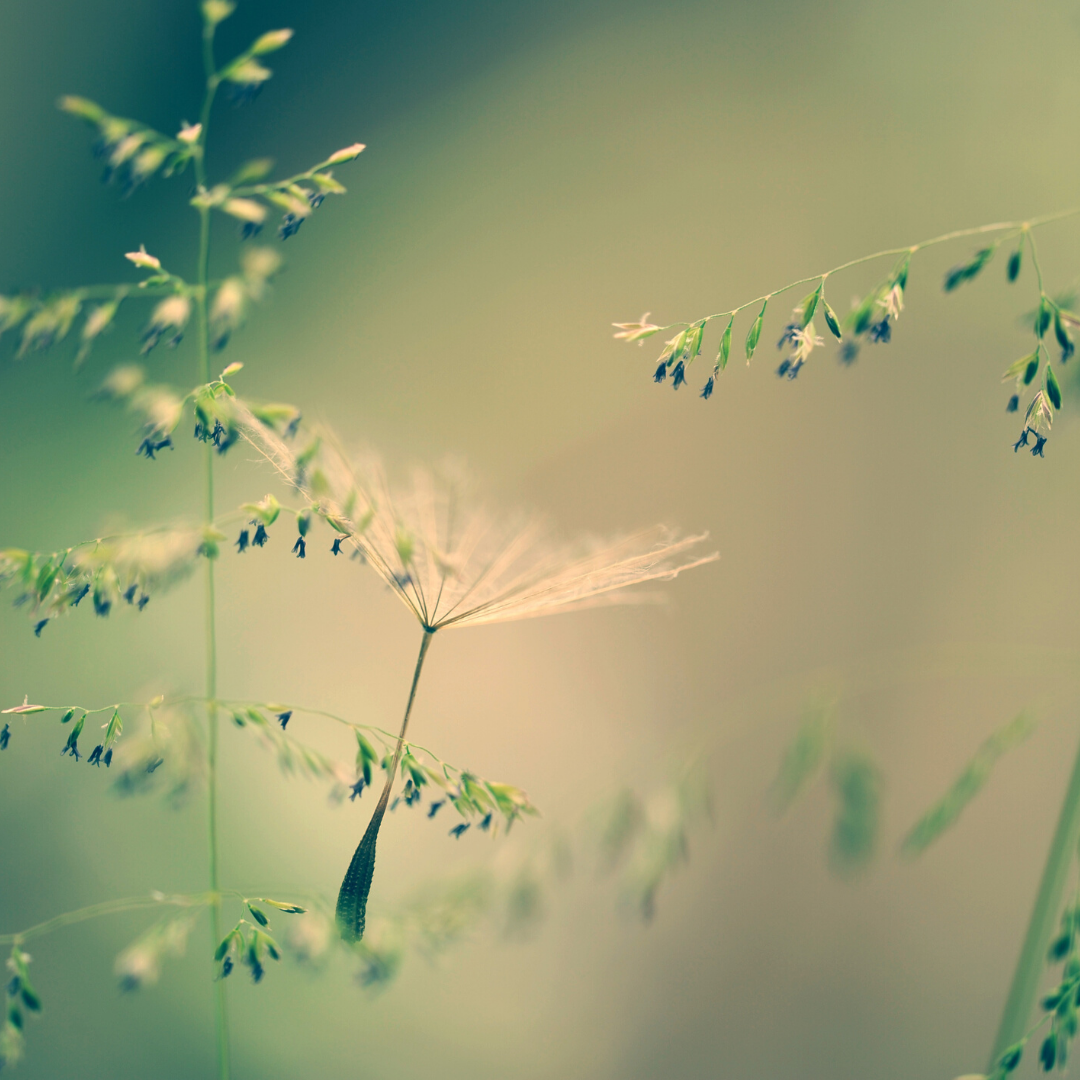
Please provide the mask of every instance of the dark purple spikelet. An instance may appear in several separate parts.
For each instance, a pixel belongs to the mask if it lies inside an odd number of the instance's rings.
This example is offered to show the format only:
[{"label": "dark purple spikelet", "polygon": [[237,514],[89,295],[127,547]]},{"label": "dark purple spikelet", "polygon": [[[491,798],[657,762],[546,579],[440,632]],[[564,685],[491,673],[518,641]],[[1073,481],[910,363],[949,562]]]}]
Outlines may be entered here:
[{"label": "dark purple spikelet", "polygon": [[782,349],[789,343],[795,344],[795,335],[801,328],[798,323],[793,322],[786,325],[783,332],[777,343],[777,349]]},{"label": "dark purple spikelet", "polygon": [[264,526],[260,522],[257,526],[252,542],[253,546],[263,547],[266,543],[268,539],[268,534]]},{"label": "dark purple spikelet", "polygon": [[47,618],[38,621],[34,627],[34,633],[35,637],[40,638],[42,631],[49,621]]},{"label": "dark purple spikelet", "polygon": [[462,823],[455,826],[450,830],[448,835],[452,835],[455,839],[459,839],[470,827],[470,823]]},{"label": "dark purple spikelet", "polygon": [[887,315],[877,322],[872,324],[870,328],[870,336],[873,342],[878,343],[889,343],[891,339],[891,324],[888,315]]},{"label": "dark purple spikelet", "polygon": [[296,554],[298,558],[303,559],[306,557],[306,543],[304,537],[300,536],[299,535],[292,549],[292,553]]},{"label": "dark purple spikelet", "polygon": [[245,528],[241,530],[241,531],[236,542],[238,553],[242,553],[249,547],[249,530]]},{"label": "dark purple spikelet", "polygon": [[87,759],[87,764],[94,765],[100,767],[103,750],[103,745],[97,744]]},{"label": "dark purple spikelet", "polygon": [[10,741],[10,726],[6,722],[0,733],[0,751],[6,750]]},{"label": "dark purple spikelet", "polygon": [[673,389],[677,390],[686,383],[684,362],[680,360],[675,366],[672,373],[673,383]]},{"label": "dark purple spikelet", "polygon": [[667,373],[667,361],[661,361],[656,370],[653,377],[656,383],[661,383],[666,379]]},{"label": "dark purple spikelet", "polygon": [[702,399],[707,400],[711,397],[714,390],[715,382],[714,377],[710,376],[703,388],[700,395]]},{"label": "dark purple spikelet", "polygon": [[1007,413],[1012,413],[1017,412],[1019,404],[1019,397],[1017,394],[1013,394],[1008,401],[1006,409]]},{"label": "dark purple spikelet", "polygon": [[292,715],[292,710],[287,710],[277,714],[277,718],[282,728],[284,731]]},{"label": "dark purple spikelet", "polygon": [[278,229],[278,235],[281,240],[286,240],[298,232],[303,223],[304,218],[290,212],[284,215]]}]

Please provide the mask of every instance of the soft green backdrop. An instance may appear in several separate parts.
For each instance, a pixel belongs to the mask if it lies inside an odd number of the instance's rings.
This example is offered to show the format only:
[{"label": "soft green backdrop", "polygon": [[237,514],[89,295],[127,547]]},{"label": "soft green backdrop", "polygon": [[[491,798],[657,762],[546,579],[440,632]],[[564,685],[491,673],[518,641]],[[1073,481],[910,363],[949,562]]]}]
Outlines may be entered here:
[{"label": "soft green backdrop", "polygon": [[[702,742],[710,749],[716,815],[646,929],[617,913],[613,890],[584,865],[558,892],[538,936],[523,945],[481,934],[434,967],[415,957],[391,991],[372,999],[339,968],[318,979],[278,969],[259,987],[231,979],[236,1076],[587,1078],[946,1078],[983,1066],[1077,735],[1076,483],[1080,436],[1067,403],[1043,462],[1013,455],[997,373],[1026,347],[1015,316],[1032,303],[1030,279],[1009,291],[997,263],[976,286],[944,299],[939,275],[966,247],[920,256],[893,345],[866,351],[851,371],[818,353],[796,383],[776,381],[771,347],[749,369],[733,362],[711,402],[651,384],[653,352],[613,343],[608,323],[650,310],[662,321],[712,312],[864,252],[991,220],[1049,212],[1076,202],[1079,15],[1072,3],[908,3],[286,3],[250,1],[222,28],[222,56],[272,25],[298,29],[255,105],[216,117],[211,173],[268,152],[290,171],[357,139],[370,147],[342,176],[350,186],[285,246],[287,274],[226,355],[247,365],[236,384],[256,397],[289,399],[403,465],[459,451],[500,495],[548,510],[569,530],[609,530],[661,520],[711,531],[723,560],[672,585],[670,609],[596,612],[439,637],[420,691],[413,734],[452,760],[524,786],[546,815],[521,833],[567,822],[623,778],[645,789]],[[194,215],[180,213],[189,180],[156,183],[127,201],[99,185],[85,130],[52,108],[58,94],[75,91],[169,131],[197,111],[197,18],[190,0],[10,0],[0,8],[0,283],[49,287],[122,277],[122,254],[142,242],[172,265],[192,259]],[[129,419],[86,399],[110,364],[134,357],[137,318],[131,313],[76,376],[67,349],[0,363],[0,544],[45,548],[200,507],[196,447],[186,441],[155,464],[134,458]],[[300,564],[276,541],[261,555],[221,561],[222,694],[302,700],[390,726],[400,715],[417,641],[416,624],[373,579],[318,552]],[[112,895],[204,886],[203,814],[107,797],[104,776],[61,759],[52,727],[27,723],[0,762],[0,932]],[[146,920],[122,916],[39,941],[31,950],[47,1016],[30,1027],[23,1077],[208,1076],[213,1048],[202,927],[153,992],[123,998],[111,977],[112,958]],[[34,640],[22,612],[0,613],[0,700],[103,701],[201,685],[201,590],[191,587],[155,601],[142,617],[71,618]],[[371,804],[328,808],[318,787],[285,779],[229,727],[223,745],[226,880],[241,886],[302,884],[332,894]],[[888,776],[880,858],[862,881],[838,882],[825,866],[830,804],[820,789],[777,825],[763,799],[806,692],[847,685],[842,731],[878,756]],[[1037,705],[1043,728],[1006,762],[957,829],[913,866],[894,857],[897,840],[986,734],[1026,705]],[[460,841],[399,812],[384,829],[372,912],[428,879],[497,856],[478,834]],[[223,465],[222,506],[263,493],[271,482],[236,452]],[[1077,268],[1075,224],[1041,241],[1050,282],[1067,285]],[[150,358],[153,375],[190,385],[195,357],[190,343]],[[868,271],[831,284],[837,307],[874,280]],[[222,226],[215,263],[230,266],[232,233]]]}]

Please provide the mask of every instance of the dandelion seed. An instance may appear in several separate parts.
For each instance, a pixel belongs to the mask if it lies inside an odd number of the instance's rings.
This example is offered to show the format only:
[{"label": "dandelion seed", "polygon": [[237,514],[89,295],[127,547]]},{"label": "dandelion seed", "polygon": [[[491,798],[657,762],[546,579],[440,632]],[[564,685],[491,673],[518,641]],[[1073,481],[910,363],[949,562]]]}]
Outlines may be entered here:
[{"label": "dandelion seed", "polygon": [[[554,544],[542,522],[526,518],[493,516],[469,499],[462,478],[449,469],[437,474],[418,471],[411,487],[400,494],[391,489],[377,460],[356,469],[328,438],[323,443],[318,492],[297,483],[299,456],[278,436],[238,402],[235,415],[245,438],[290,482],[311,498],[322,516],[351,525],[353,516],[363,523],[346,538],[421,623],[424,632],[405,718],[389,763],[385,785],[341,886],[336,913],[339,930],[347,942],[363,939],[378,836],[400,760],[423,659],[434,633],[442,628],[515,620],[622,602],[640,602],[648,598],[625,591],[632,585],[674,578],[683,571],[717,559],[716,553],[684,562],[684,555],[703,541],[706,535],[678,537],[662,526],[608,542],[584,541],[571,545]],[[451,834],[460,836],[467,824]]]},{"label": "dandelion seed", "polygon": [[[452,468],[435,473],[418,470],[411,486],[400,492],[390,486],[377,459],[365,463],[362,473],[337,452],[323,460],[322,473],[329,491],[340,492],[342,504],[351,491],[359,492],[356,516],[368,522],[366,528],[354,532],[347,540],[428,630],[514,620],[598,606],[655,600],[624,591],[631,585],[674,580],[681,572],[718,559],[718,553],[682,561],[686,554],[706,540],[707,534],[680,537],[662,526],[610,541],[584,540],[569,545],[553,542],[549,528],[538,518],[493,515],[469,498],[467,481]],[[295,476],[296,454],[253,416],[247,419],[241,406],[237,417],[244,436],[289,478]],[[346,517],[339,504],[324,496],[320,504],[338,519]],[[403,563],[400,541],[404,532],[413,540],[407,564]]]},{"label": "dandelion seed", "polygon": [[306,557],[306,542],[304,536],[298,536],[296,541],[291,549],[292,553],[296,554],[298,558],[302,559]]},{"label": "dandelion seed", "polygon": [[448,835],[452,835],[455,839],[459,839],[470,827],[470,823],[462,823],[457,825],[450,830]]},{"label": "dandelion seed", "polygon": [[255,534],[252,541],[253,545],[261,548],[265,545],[268,539],[268,534],[264,526],[260,522],[256,528]]},{"label": "dandelion seed", "polygon": [[242,553],[249,547],[249,531],[246,529],[242,529],[236,542],[238,553]]},{"label": "dandelion seed", "polygon": [[287,710],[277,714],[277,718],[283,730],[285,729],[292,715],[292,710]]}]

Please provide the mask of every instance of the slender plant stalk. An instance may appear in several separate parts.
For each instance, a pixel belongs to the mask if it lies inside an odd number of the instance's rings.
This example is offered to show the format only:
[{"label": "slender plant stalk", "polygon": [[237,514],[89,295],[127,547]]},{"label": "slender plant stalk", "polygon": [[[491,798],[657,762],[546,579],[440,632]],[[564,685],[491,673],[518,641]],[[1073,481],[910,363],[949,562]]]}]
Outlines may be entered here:
[{"label": "slender plant stalk", "polygon": [[106,901],[60,914],[17,933],[0,935],[0,947],[11,944],[20,946],[27,941],[65,927],[77,924],[107,915],[149,908],[159,908],[165,905],[184,907],[200,907],[210,903],[210,894],[181,895],[167,896],[142,896]]},{"label": "slender plant stalk", "polygon": [[676,322],[656,327],[655,333],[683,326],[689,327],[699,322],[706,323],[719,318],[730,317],[800,286],[819,281],[824,282],[831,276],[847,269],[884,258],[915,254],[921,250],[958,239],[1000,232],[1031,237],[1031,230],[1053,223],[1080,215],[1080,206],[1023,221],[1009,221],[986,224],[981,226],[956,230],[907,246],[881,250],[840,264],[826,271],[796,280],[770,292],[747,301],[734,308],[688,322]]},{"label": "slender plant stalk", "polygon": [[[214,563],[212,558],[206,558],[206,637],[205,692],[207,700],[208,749],[208,849],[210,902],[211,956],[221,940],[221,898],[219,886],[217,828],[217,761],[218,739],[216,619]],[[208,299],[210,240],[210,208],[200,205],[196,301],[199,378],[204,385],[210,381]],[[206,187],[205,157],[210,114],[219,81],[213,55],[214,23],[204,18],[203,39],[203,58],[206,77],[206,91],[201,112],[198,151],[194,156],[196,182],[200,191]],[[214,991],[218,1080],[230,1080],[230,1061],[227,1004],[224,980],[214,979]],[[205,524],[210,527],[214,520],[213,445],[208,441],[205,445]]]},{"label": "slender plant stalk", "polygon": [[336,918],[340,933],[346,941],[353,942],[361,940],[364,934],[366,918],[366,905],[372,882],[377,838],[397,772],[420,676],[428,648],[435,631],[425,626],[403,721],[397,740],[394,754],[382,792],[364,835],[354,854],[340,889],[336,907]]},{"label": "slender plant stalk", "polygon": [[1046,962],[1047,952],[1062,902],[1069,869],[1080,834],[1080,749],[1079,747],[1052,840],[1036,898],[994,1044],[987,1072],[992,1074],[1002,1053],[1026,1035],[1029,1018],[1035,1003]]}]

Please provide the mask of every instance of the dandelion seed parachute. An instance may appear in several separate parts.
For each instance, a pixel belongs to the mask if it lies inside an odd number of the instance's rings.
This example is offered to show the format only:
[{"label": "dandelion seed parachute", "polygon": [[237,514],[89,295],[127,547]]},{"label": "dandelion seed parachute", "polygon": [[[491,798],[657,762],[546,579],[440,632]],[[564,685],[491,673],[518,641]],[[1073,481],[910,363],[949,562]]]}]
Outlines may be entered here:
[{"label": "dandelion seed parachute", "polygon": [[[694,558],[688,554],[708,538],[706,533],[683,537],[661,525],[609,540],[585,538],[569,543],[557,541],[548,523],[534,516],[492,513],[473,498],[469,480],[456,465],[414,472],[410,486],[391,486],[382,463],[372,456],[354,465],[326,434],[319,474],[327,491],[316,500],[325,515],[352,526],[343,542],[353,547],[426,628],[436,629],[522,619],[599,606],[657,601],[657,595],[625,591],[629,586],[675,579],[681,572],[718,559],[717,552]],[[298,477],[297,453],[239,404],[237,420],[242,436],[293,486],[312,499],[314,494]],[[354,496],[353,521],[342,508]]]},{"label": "dandelion seed parachute", "polygon": [[[523,515],[495,515],[471,499],[467,480],[452,466],[436,472],[418,470],[404,490],[392,487],[379,460],[373,458],[354,466],[327,432],[322,435],[323,452],[316,469],[238,402],[235,415],[240,434],[300,493],[311,500],[333,527],[349,532],[344,538],[420,621],[424,634],[405,715],[383,791],[342,883],[336,909],[339,932],[347,942],[363,939],[379,830],[387,808],[426,651],[435,632],[443,628],[516,620],[604,605],[641,602],[655,597],[625,592],[628,586],[675,578],[681,572],[717,559],[717,553],[690,559],[688,553],[706,539],[706,534],[682,537],[661,526],[609,541],[586,539],[571,544],[556,542],[544,521]],[[468,824],[451,829],[451,835],[461,836]],[[317,492],[308,482],[316,474],[319,478]]]}]

